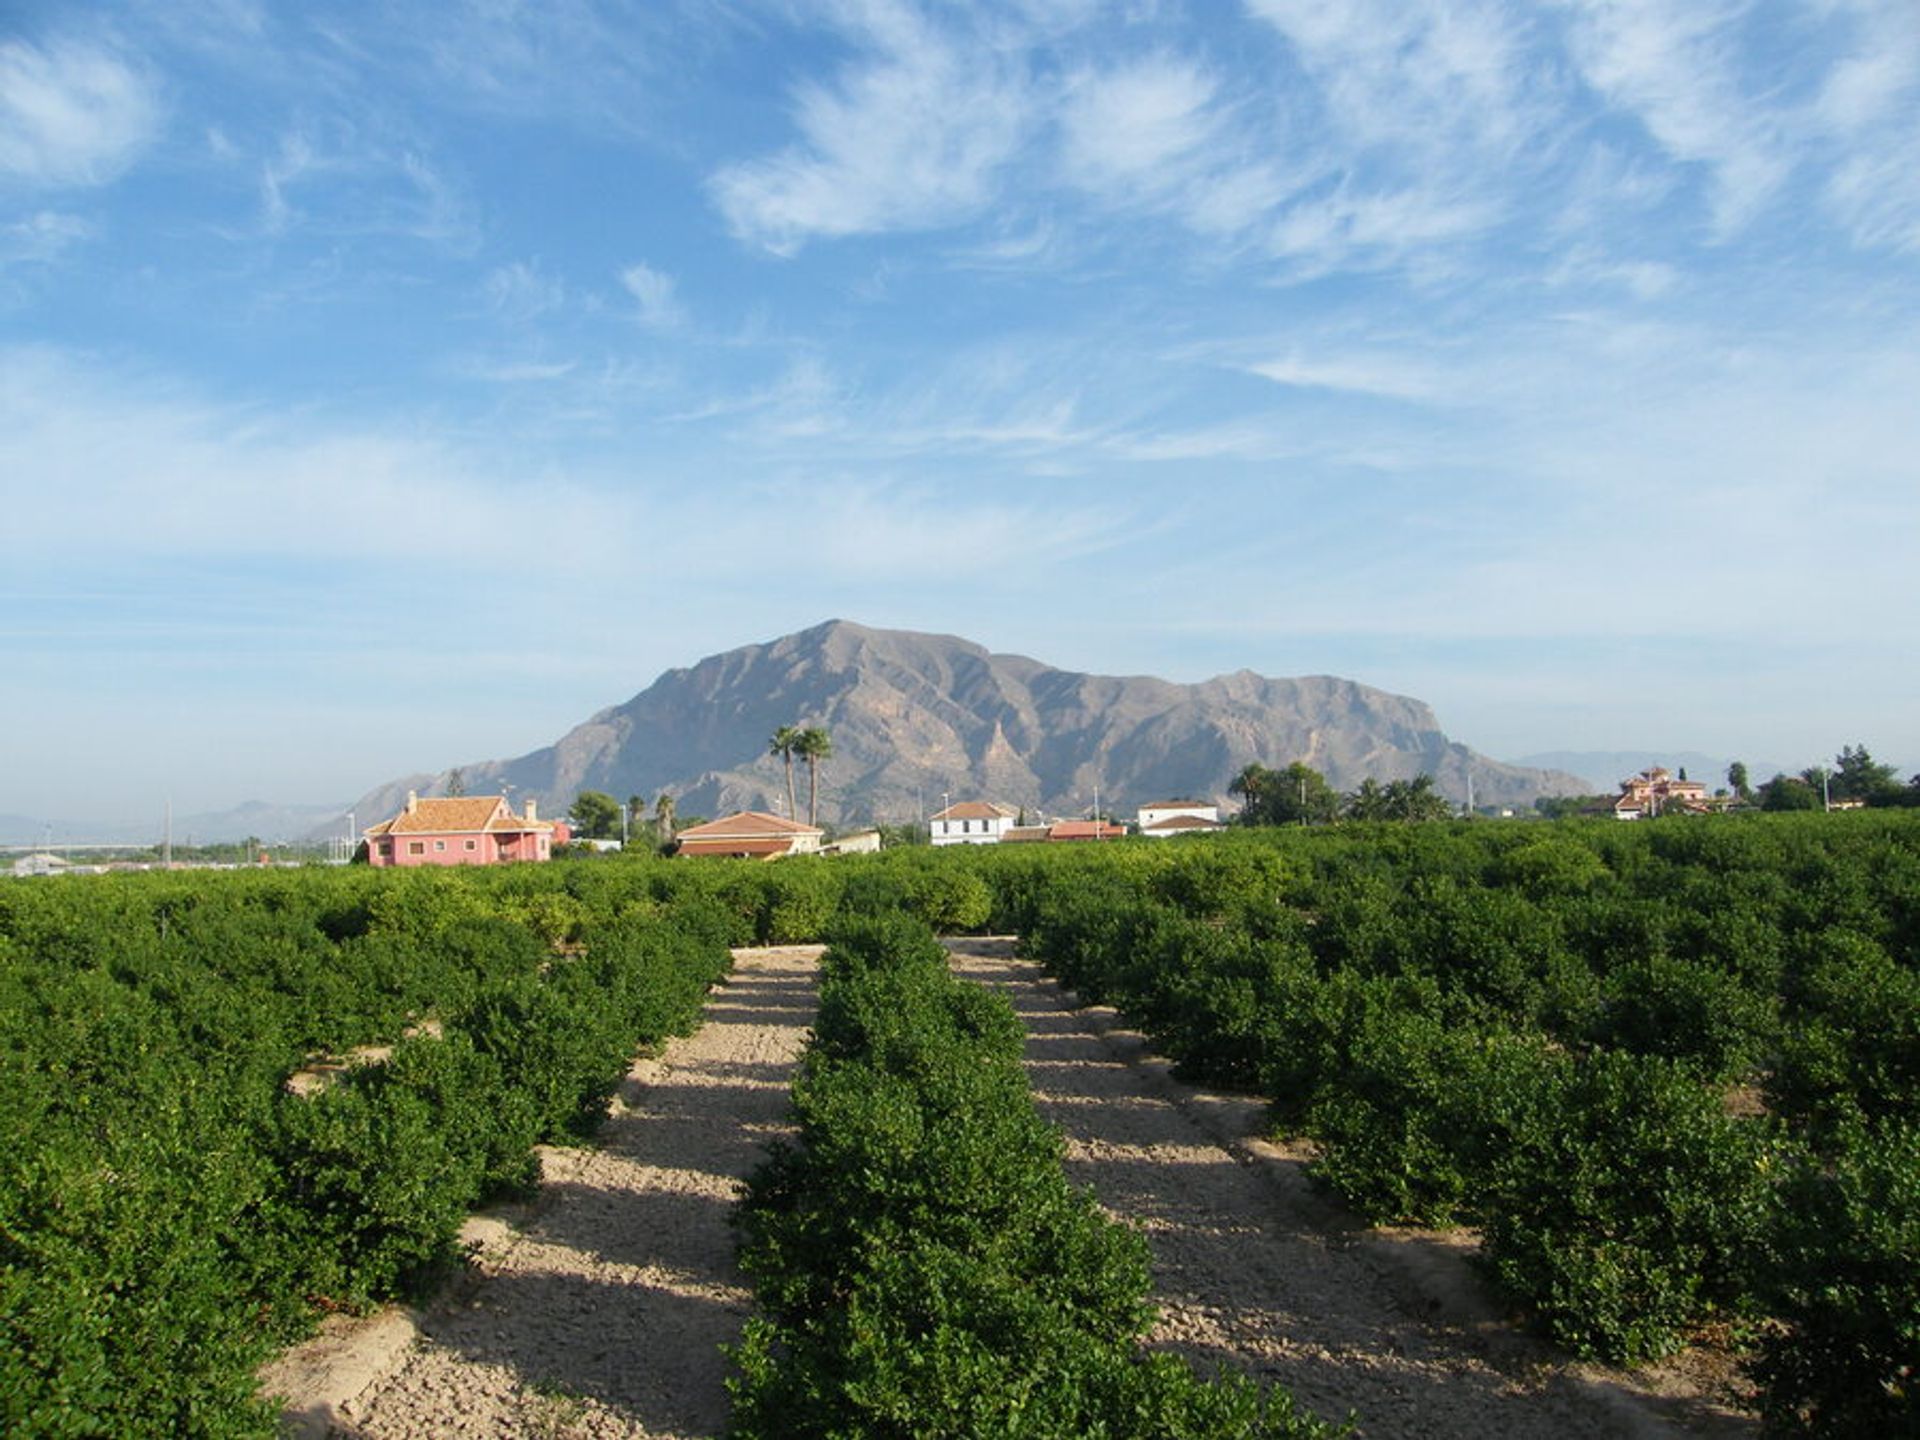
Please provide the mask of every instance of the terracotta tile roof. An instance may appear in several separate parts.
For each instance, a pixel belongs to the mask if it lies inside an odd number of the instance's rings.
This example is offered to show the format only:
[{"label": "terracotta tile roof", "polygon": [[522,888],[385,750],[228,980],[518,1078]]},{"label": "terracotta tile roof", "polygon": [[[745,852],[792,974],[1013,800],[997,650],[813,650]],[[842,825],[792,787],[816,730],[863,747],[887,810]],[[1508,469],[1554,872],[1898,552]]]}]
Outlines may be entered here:
[{"label": "terracotta tile roof", "polygon": [[1067,840],[1109,838],[1119,838],[1126,833],[1123,827],[1092,821],[1063,821],[1052,826],[1049,831],[1049,840]]},{"label": "terracotta tile roof", "polygon": [[1183,799],[1159,800],[1140,806],[1140,810],[1183,809],[1214,808],[1213,802],[1196,799]]},{"label": "terracotta tile roof", "polygon": [[677,852],[682,855],[697,855],[752,857],[771,857],[788,854],[793,842],[791,838],[737,838],[715,837],[688,841],[683,833]]},{"label": "terracotta tile roof", "polygon": [[743,811],[677,832],[680,839],[743,839],[776,838],[788,840],[798,836],[824,834],[821,829],[764,812]]},{"label": "terracotta tile roof", "polygon": [[998,819],[1012,819],[1017,817],[1017,809],[994,802],[977,801],[963,801],[951,805],[930,818],[935,821],[949,820]]},{"label": "terracotta tile roof", "polygon": [[1183,814],[1173,816],[1143,828],[1149,831],[1167,831],[1201,829],[1207,830],[1227,828],[1219,822],[1196,816]]},{"label": "terracotta tile roof", "polygon": [[363,832],[370,837],[405,834],[434,834],[499,832],[550,831],[554,825],[544,821],[529,822],[506,809],[503,796],[421,797],[413,807]]},{"label": "terracotta tile roof", "polygon": [[1049,826],[1034,826],[1008,828],[1001,836],[1001,843],[1045,842],[1049,837]]}]

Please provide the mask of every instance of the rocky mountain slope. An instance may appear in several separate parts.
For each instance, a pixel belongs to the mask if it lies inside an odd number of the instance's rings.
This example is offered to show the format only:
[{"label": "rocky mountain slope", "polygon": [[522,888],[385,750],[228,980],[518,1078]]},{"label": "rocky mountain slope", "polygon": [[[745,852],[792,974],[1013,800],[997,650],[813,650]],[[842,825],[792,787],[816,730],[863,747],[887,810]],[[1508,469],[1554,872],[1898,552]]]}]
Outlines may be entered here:
[{"label": "rocky mountain slope", "polygon": [[[1587,787],[1565,773],[1501,764],[1448,739],[1426,704],[1335,677],[1267,678],[1245,670],[1195,684],[1064,672],[1023,656],[997,655],[959,637],[877,629],[834,620],[769,643],[746,646],[667,673],[629,701],[593,716],[549,747],[512,759],[461,765],[465,791],[491,794],[510,784],[515,798],[536,797],[543,817],[561,814],[582,788],[648,798],[671,791],[681,814],[718,815],[741,807],[786,811],[784,767],[766,751],[769,737],[780,725],[819,725],[830,730],[835,753],[821,771],[820,820],[837,824],[909,821],[939,808],[943,796],[988,798],[1058,815],[1086,814],[1098,783],[1102,805],[1123,816],[1144,802],[1178,795],[1224,799],[1228,781],[1250,761],[1279,767],[1299,758],[1324,773],[1337,789],[1431,773],[1447,795],[1463,799],[1470,773],[1476,803],[1525,805],[1541,794],[1579,793]],[[354,807],[362,825],[396,811],[409,789],[444,794],[451,771],[400,778],[364,796]],[[804,816],[807,786],[802,768],[796,781]]]}]

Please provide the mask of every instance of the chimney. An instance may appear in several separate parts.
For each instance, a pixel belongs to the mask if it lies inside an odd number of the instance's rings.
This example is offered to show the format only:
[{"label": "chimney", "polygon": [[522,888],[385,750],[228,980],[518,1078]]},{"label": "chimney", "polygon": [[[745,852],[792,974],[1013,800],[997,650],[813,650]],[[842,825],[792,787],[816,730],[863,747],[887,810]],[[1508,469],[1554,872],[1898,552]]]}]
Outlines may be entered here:
[{"label": "chimney", "polygon": [[411,814],[417,812],[418,798],[417,791],[410,789],[408,793],[406,807],[406,813]]},{"label": "chimney", "polygon": [[537,800],[533,797],[529,796],[526,801],[526,808],[525,819],[528,824],[534,824],[537,820]]}]

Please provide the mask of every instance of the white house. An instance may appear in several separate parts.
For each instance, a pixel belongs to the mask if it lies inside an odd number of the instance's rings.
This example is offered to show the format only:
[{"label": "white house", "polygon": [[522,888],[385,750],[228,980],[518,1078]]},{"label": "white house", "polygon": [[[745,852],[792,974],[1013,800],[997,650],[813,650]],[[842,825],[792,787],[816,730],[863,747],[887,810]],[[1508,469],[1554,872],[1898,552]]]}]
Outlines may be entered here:
[{"label": "white house", "polygon": [[67,860],[48,852],[39,852],[22,856],[12,862],[11,873],[16,876],[41,876],[67,873],[73,868]]},{"label": "white house", "polygon": [[929,824],[931,842],[934,846],[957,844],[991,844],[1000,842],[1019,817],[1016,809],[989,801],[963,801],[949,806],[932,817]]},{"label": "white house", "polygon": [[1177,799],[1157,802],[1139,807],[1136,826],[1139,835],[1166,839],[1174,835],[1211,832],[1225,828],[1218,819],[1218,805],[1194,800]]}]

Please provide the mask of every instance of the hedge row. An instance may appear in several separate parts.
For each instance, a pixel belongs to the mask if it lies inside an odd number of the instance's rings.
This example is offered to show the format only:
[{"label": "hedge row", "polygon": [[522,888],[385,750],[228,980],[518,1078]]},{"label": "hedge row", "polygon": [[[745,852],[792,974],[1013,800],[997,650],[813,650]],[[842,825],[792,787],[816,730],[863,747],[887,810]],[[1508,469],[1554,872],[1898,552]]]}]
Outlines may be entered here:
[{"label": "hedge row", "polygon": [[[324,1312],[407,1294],[456,1256],[457,1229],[472,1205],[534,1179],[533,1145],[589,1132],[636,1048],[696,1024],[704,991],[724,971],[731,915],[704,899],[669,909],[565,906],[564,942],[534,917],[567,892],[453,879],[382,884],[318,874],[262,884],[227,876],[15,886],[0,913],[0,1430],[12,1436],[273,1435],[276,1414],[254,1394],[255,1366]],[[392,1052],[305,1096],[285,1082],[313,1054],[387,1040]]]},{"label": "hedge row", "polygon": [[1263,1392],[1241,1377],[1205,1382],[1174,1357],[1138,1347],[1152,1317],[1144,1243],[1065,1180],[1060,1136],[1035,1113],[1020,1062],[1022,1029],[1007,1003],[948,975],[943,951],[922,924],[896,917],[847,922],[826,957],[818,1022],[793,1090],[798,1143],[780,1144],[751,1180],[740,1213],[742,1260],[762,1306],[738,1347],[733,1434],[743,1437],[860,1436],[1071,1437],[1323,1436],[1340,1432],[1298,1411],[1284,1391]]},{"label": "hedge row", "polygon": [[1085,996],[1121,1006],[1194,1078],[1266,1094],[1279,1126],[1321,1142],[1320,1174],[1374,1219],[1481,1225],[1491,1270],[1573,1351],[1633,1362],[1668,1352],[1705,1321],[1731,1320],[1752,1334],[1768,1417],[1776,1427],[1845,1435],[1920,1425],[1920,1156],[1920,828],[1908,817],[1819,817],[1725,825],[1431,827],[1422,836],[1299,835],[1151,855],[1112,854],[1042,869],[1011,857],[984,866],[1029,951]]}]

